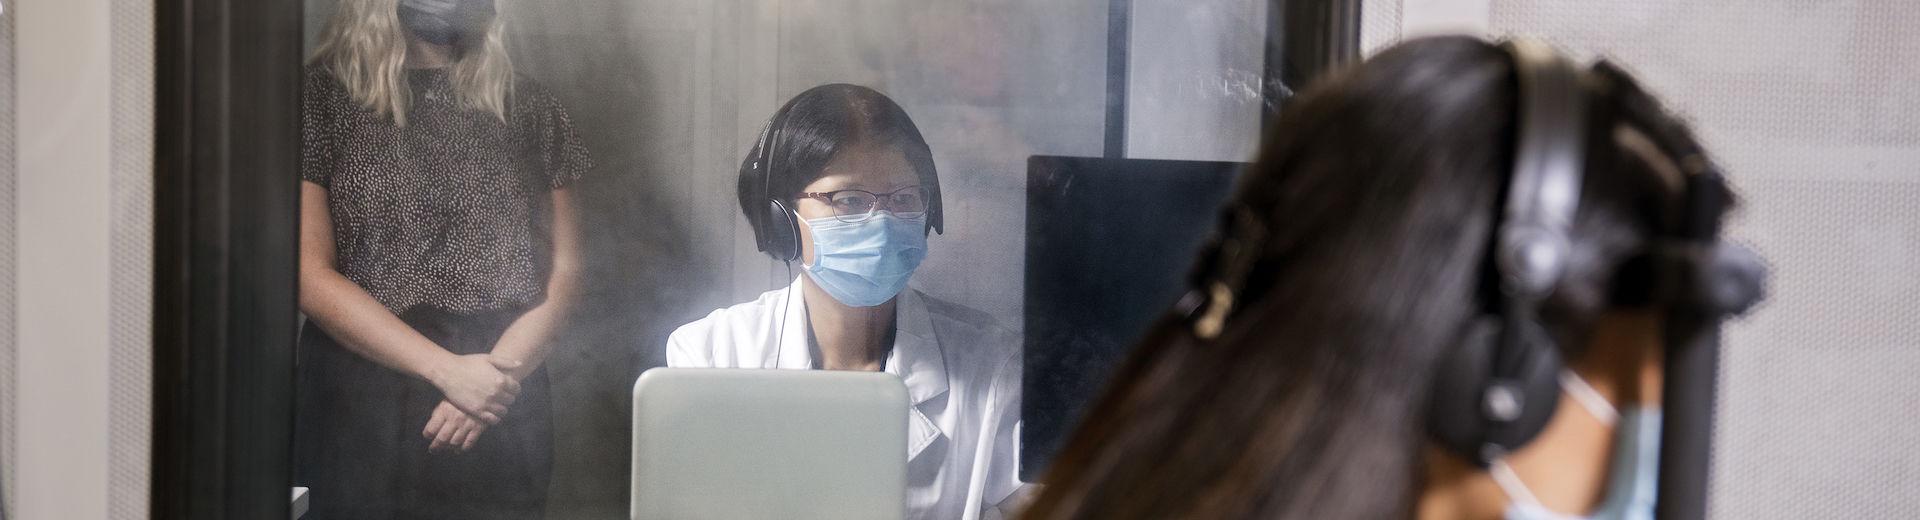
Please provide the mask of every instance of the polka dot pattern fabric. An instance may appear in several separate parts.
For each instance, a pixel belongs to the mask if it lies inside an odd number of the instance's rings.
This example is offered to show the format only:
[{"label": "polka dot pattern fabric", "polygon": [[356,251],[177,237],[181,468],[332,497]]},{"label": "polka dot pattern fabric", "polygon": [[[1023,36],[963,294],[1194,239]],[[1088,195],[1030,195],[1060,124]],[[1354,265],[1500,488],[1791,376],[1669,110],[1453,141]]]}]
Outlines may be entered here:
[{"label": "polka dot pattern fabric", "polygon": [[527,79],[517,79],[504,122],[491,113],[463,108],[456,101],[447,70],[417,69],[408,71],[414,97],[407,125],[402,127],[355,102],[341,84],[321,67],[311,67],[305,76],[302,179],[327,188],[336,248],[336,269],[397,314],[422,304],[458,314],[530,306],[542,301],[551,257],[551,192],[574,182],[593,165],[563,106],[543,87]]}]

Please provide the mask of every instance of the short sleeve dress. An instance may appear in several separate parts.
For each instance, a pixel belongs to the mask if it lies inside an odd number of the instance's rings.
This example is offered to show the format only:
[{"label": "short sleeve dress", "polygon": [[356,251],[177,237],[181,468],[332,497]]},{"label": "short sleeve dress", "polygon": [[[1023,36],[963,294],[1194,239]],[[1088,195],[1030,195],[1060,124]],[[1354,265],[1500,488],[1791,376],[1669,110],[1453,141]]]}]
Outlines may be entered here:
[{"label": "short sleeve dress", "polygon": [[[592,164],[561,103],[539,84],[517,78],[504,116],[461,107],[445,69],[408,70],[413,102],[404,127],[355,102],[333,74],[318,66],[309,68],[304,82],[302,179],[326,188],[335,241],[337,270],[426,337],[456,354],[487,353],[515,318],[544,301],[552,254],[552,192],[577,181]],[[544,368],[529,376],[509,413],[463,454],[430,453],[421,432],[442,395],[434,386],[381,366],[349,351],[309,321],[303,331],[298,353],[295,448],[295,483],[312,488],[310,519],[516,519],[541,517],[552,459],[550,399]]]}]

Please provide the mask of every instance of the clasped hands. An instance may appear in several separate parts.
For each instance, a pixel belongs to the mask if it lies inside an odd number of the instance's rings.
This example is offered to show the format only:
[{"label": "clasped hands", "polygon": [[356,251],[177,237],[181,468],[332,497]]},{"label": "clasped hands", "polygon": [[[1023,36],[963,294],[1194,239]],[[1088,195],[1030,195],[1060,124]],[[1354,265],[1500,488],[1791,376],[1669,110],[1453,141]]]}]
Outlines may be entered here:
[{"label": "clasped hands", "polygon": [[434,409],[421,435],[431,441],[429,452],[462,452],[471,448],[487,428],[501,421],[521,390],[519,382],[513,374],[521,367],[522,362],[489,354],[454,355],[430,370],[428,380],[443,393],[444,398]]}]

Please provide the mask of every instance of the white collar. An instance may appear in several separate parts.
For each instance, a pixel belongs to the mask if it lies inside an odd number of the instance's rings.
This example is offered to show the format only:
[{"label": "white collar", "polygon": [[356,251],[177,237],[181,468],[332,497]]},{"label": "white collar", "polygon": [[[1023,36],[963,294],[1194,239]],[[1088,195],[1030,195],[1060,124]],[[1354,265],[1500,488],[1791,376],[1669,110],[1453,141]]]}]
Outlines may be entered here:
[{"label": "white collar", "polygon": [[[920,405],[949,392],[949,382],[944,353],[934,330],[932,318],[922,294],[909,286],[896,297],[896,333],[893,347],[882,369],[903,379],[913,404],[910,423],[909,458],[917,455],[944,433],[919,409]],[[781,293],[783,312],[785,323],[781,325],[780,344],[769,355],[778,355],[776,367],[786,369],[811,369],[815,363],[807,346],[806,311],[801,278],[797,278]]]}]

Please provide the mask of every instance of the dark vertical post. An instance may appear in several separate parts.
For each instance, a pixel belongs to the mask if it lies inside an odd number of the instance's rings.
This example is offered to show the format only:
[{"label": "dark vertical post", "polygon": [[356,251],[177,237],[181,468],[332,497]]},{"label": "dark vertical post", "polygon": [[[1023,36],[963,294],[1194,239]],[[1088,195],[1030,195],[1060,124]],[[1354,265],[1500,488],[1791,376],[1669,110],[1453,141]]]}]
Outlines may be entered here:
[{"label": "dark vertical post", "polygon": [[[1662,408],[1661,449],[1655,517],[1664,520],[1706,518],[1714,407],[1717,391],[1720,335],[1717,323],[1707,326],[1690,337],[1668,332]],[[1675,329],[1674,323],[1700,317],[1693,316],[1679,319],[1669,318],[1669,329]]]},{"label": "dark vertical post", "polygon": [[1107,158],[1126,158],[1126,149],[1131,13],[1132,0],[1109,0],[1106,71],[1107,83],[1104,144],[1103,156]]},{"label": "dark vertical post", "polygon": [[289,516],[293,353],[297,322],[296,287],[302,8],[295,0],[177,0],[156,4],[156,207],[153,339],[155,372],[151,510],[152,518],[269,519]]},{"label": "dark vertical post", "polygon": [[1325,72],[1341,65],[1357,61],[1360,57],[1361,0],[1273,0],[1268,4],[1266,45],[1264,65],[1262,130],[1268,129],[1287,99]]}]

